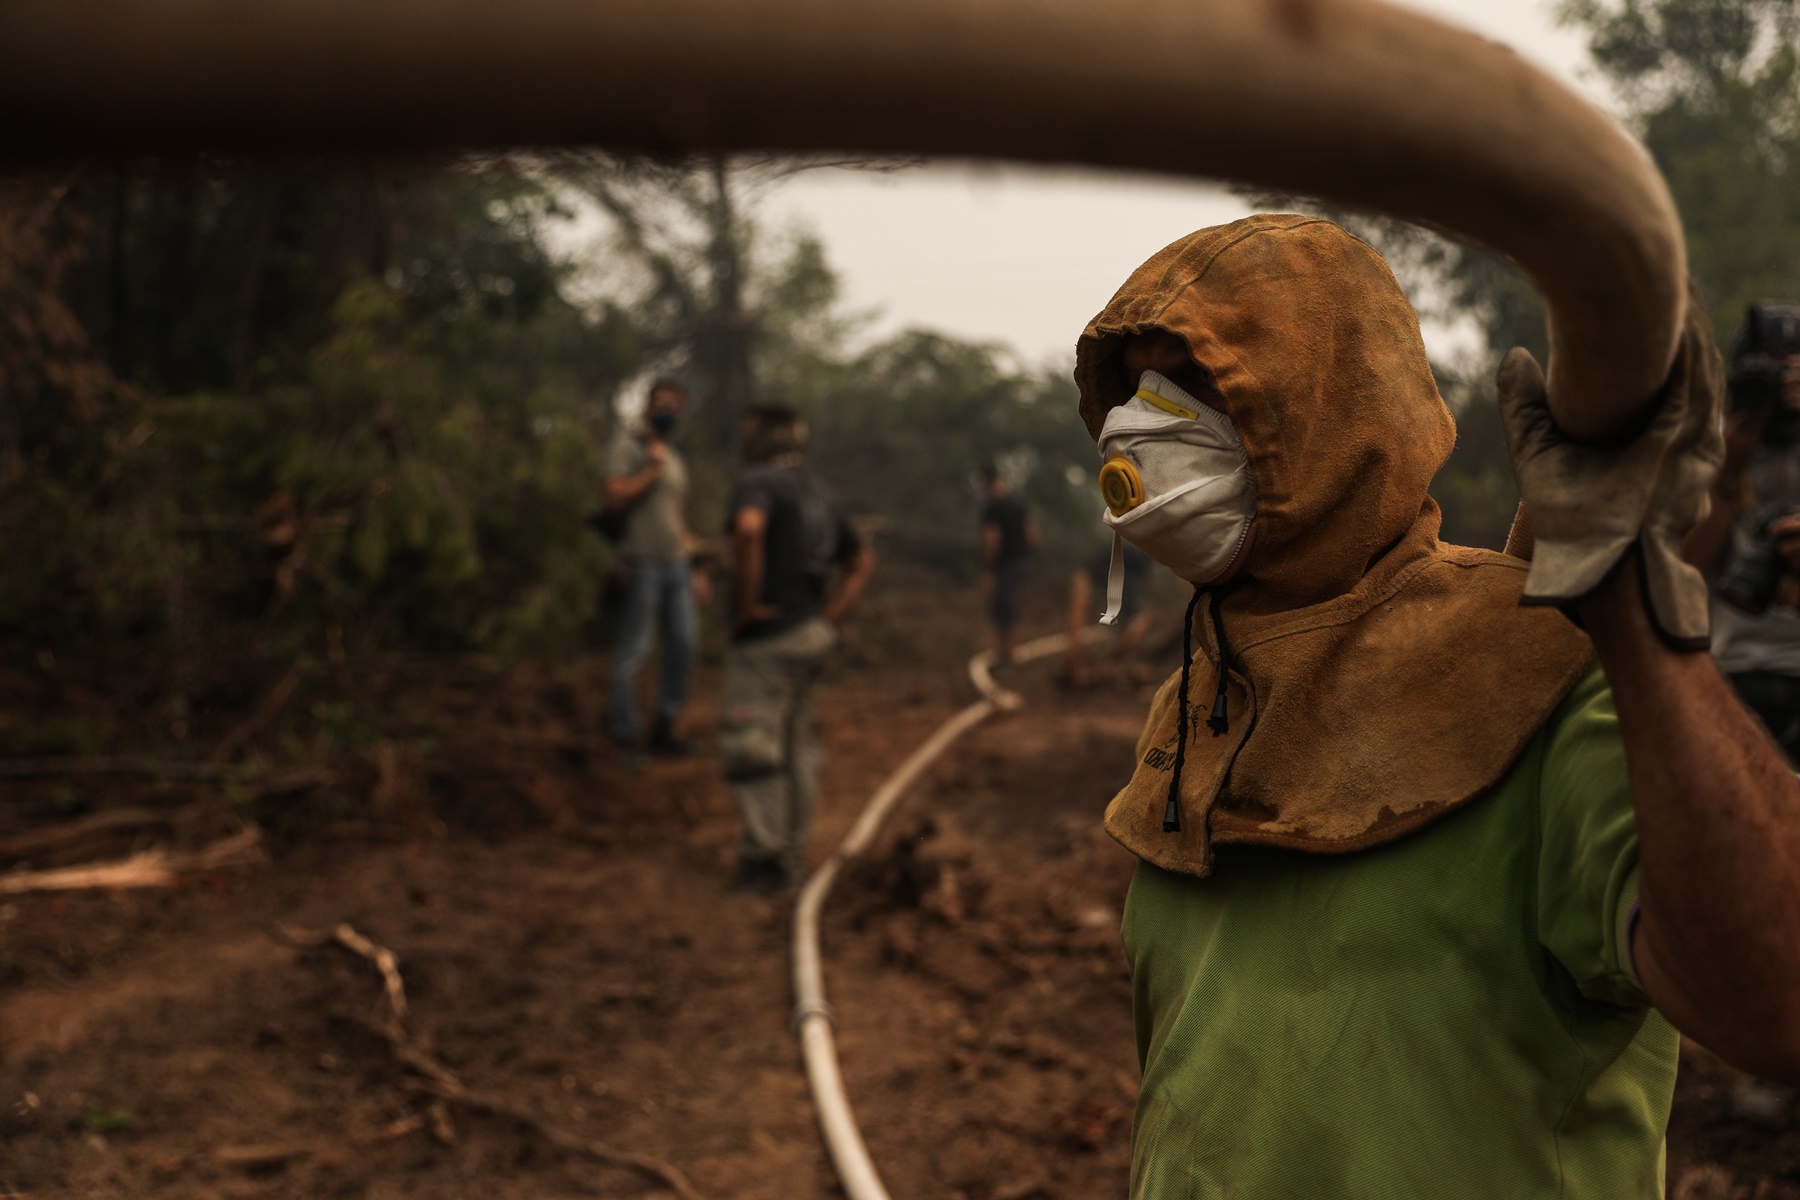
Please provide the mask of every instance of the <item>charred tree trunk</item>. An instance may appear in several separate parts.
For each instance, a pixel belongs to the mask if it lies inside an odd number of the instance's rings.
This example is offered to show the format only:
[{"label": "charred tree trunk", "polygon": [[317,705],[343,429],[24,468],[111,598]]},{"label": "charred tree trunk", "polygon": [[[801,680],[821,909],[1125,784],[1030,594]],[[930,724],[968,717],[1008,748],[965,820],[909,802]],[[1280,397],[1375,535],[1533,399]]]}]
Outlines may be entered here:
[{"label": "charred tree trunk", "polygon": [[753,361],[756,321],[745,305],[746,249],[734,199],[727,160],[721,155],[711,160],[710,171],[713,191],[709,253],[713,296],[702,353],[713,390],[708,402],[710,432],[715,448],[725,455],[732,449],[743,412],[754,401],[756,390]]}]

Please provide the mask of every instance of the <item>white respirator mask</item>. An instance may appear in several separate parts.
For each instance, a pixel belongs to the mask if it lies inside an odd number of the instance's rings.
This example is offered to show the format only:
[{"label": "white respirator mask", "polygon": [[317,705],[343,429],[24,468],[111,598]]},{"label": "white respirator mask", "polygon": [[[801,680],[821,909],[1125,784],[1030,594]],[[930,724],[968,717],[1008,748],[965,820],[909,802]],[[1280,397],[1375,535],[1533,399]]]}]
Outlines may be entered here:
[{"label": "white respirator mask", "polygon": [[1227,416],[1199,401],[1157,372],[1145,371],[1134,398],[1108,412],[1098,443],[1105,463],[1098,478],[1107,508],[1104,519],[1114,532],[1104,624],[1115,625],[1123,602],[1123,538],[1191,584],[1206,585],[1223,575],[1242,549],[1256,512],[1256,498],[1247,455]]}]

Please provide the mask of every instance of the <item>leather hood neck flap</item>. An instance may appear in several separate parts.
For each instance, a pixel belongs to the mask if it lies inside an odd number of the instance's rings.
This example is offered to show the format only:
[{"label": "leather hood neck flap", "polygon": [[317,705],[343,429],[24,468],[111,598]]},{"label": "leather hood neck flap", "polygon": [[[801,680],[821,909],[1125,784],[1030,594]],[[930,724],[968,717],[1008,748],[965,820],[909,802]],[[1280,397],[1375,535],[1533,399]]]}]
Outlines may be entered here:
[{"label": "leather hood neck flap", "polygon": [[1180,796],[1181,831],[1163,833],[1162,818],[1176,741],[1177,674],[1154,700],[1133,778],[1107,809],[1108,831],[1142,859],[1197,876],[1210,873],[1214,843],[1257,843],[1320,852],[1348,852],[1396,840],[1482,793],[1496,783],[1593,658],[1587,639],[1556,611],[1518,607],[1527,563],[1501,554],[1439,543],[1439,511],[1426,489],[1454,446],[1455,424],[1435,388],[1414,312],[1384,261],[1366,244],[1329,222],[1301,216],[1259,216],[1193,234],[1162,250],[1133,274],[1078,342],[1076,376],[1083,420],[1096,438],[1108,412],[1135,392],[1118,359],[1124,336],[1157,328],[1183,338],[1193,359],[1207,369],[1250,460],[1258,498],[1256,544],[1222,608],[1233,668],[1228,683],[1229,728],[1216,737],[1201,723],[1216,687],[1219,653],[1209,620],[1195,622],[1201,658],[1190,673],[1190,720]]}]

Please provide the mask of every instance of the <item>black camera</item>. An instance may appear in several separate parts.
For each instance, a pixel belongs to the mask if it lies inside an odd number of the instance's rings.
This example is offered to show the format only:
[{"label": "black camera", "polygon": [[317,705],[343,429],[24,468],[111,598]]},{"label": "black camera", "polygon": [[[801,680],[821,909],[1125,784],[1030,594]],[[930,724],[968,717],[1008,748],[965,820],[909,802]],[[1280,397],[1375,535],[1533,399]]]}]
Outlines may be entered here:
[{"label": "black camera", "polygon": [[1776,539],[1769,534],[1769,527],[1777,520],[1800,511],[1790,505],[1772,504],[1757,507],[1751,511],[1755,539],[1749,549],[1741,555],[1734,555],[1719,579],[1718,590],[1721,597],[1746,612],[1759,615],[1767,611],[1774,600],[1781,579],[1787,570],[1787,564],[1780,554]]},{"label": "black camera", "polygon": [[1800,354],[1800,305],[1764,302],[1750,305],[1734,336],[1728,389],[1734,410],[1753,412],[1777,407],[1781,400],[1786,359]]}]

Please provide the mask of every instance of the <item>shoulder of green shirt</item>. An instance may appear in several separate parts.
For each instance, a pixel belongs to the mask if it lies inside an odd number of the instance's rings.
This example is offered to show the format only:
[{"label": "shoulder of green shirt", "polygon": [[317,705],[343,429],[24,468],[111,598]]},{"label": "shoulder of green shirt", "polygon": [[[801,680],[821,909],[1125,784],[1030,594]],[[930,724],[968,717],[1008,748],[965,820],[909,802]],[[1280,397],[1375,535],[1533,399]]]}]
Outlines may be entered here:
[{"label": "shoulder of green shirt", "polygon": [[1637,907],[1638,846],[1623,743],[1609,685],[1597,665],[1576,684],[1544,725],[1536,786],[1539,846],[1537,857],[1538,934],[1543,945],[1562,965],[1584,996],[1609,1003],[1639,1007],[1648,1003],[1631,962],[1630,939]]}]

